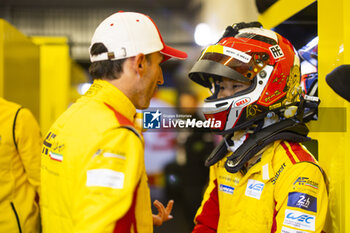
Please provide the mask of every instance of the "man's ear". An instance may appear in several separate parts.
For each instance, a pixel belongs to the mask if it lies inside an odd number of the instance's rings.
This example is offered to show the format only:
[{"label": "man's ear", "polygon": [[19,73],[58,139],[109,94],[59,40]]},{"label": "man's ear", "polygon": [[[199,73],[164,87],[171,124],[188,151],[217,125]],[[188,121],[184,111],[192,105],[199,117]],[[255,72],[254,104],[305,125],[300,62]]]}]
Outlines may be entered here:
[{"label": "man's ear", "polygon": [[146,56],[142,53],[141,53],[137,55],[134,60],[135,64],[134,62],[134,67],[137,73],[142,77],[145,72],[146,64],[147,60],[146,62]]}]

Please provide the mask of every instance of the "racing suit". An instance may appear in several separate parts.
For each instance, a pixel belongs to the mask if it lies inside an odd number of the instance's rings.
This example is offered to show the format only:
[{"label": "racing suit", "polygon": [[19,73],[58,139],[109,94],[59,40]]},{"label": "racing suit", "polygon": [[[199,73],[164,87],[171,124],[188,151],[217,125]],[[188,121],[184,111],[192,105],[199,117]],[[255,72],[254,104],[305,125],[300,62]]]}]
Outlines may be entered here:
[{"label": "racing suit", "polygon": [[39,232],[39,207],[36,201],[39,193],[40,177],[40,153],[42,140],[39,127],[34,117],[28,109],[22,108],[17,104],[5,100],[0,97],[0,188],[0,232],[15,232],[32,233]]},{"label": "racing suit", "polygon": [[210,180],[201,206],[197,212],[195,219],[196,225],[192,233],[223,232],[227,233],[240,232],[259,233],[266,232],[300,233],[311,232],[321,232],[325,221],[328,205],[328,195],[323,173],[312,155],[302,146],[298,143],[293,143],[279,140],[269,145],[263,153],[260,160],[243,174],[243,172],[231,173],[227,172],[224,166],[226,158],[222,159],[210,168]]},{"label": "racing suit", "polygon": [[136,111],[135,107],[127,97],[113,85],[104,80],[96,80],[86,94],[61,115],[51,128],[45,139],[42,154],[42,208],[43,232],[68,233],[136,232],[147,233],[153,231],[150,197],[144,163],[144,148],[142,136],[134,129],[133,122]]}]

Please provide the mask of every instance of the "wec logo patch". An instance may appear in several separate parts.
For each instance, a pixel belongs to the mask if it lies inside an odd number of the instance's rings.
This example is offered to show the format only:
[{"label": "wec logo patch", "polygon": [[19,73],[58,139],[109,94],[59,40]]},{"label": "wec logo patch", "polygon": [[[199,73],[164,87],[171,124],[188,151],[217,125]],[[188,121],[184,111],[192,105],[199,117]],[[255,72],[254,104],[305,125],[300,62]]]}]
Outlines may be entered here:
[{"label": "wec logo patch", "polygon": [[284,225],[293,227],[305,230],[315,231],[315,224],[316,216],[307,214],[299,211],[297,211],[286,209],[285,212],[285,218],[283,223]]},{"label": "wec logo patch", "polygon": [[245,195],[251,197],[255,198],[259,200],[264,187],[264,183],[256,180],[250,179],[248,181],[247,187],[245,193]]}]

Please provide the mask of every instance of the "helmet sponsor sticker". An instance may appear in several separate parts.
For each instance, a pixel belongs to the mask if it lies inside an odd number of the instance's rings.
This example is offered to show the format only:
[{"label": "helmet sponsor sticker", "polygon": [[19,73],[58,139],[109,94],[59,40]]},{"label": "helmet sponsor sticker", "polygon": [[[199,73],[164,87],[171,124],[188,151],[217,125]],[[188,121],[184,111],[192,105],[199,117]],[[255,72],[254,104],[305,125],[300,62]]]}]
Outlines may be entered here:
[{"label": "helmet sponsor sticker", "polygon": [[281,232],[282,233],[308,233],[304,231],[303,231],[290,228],[283,226]]},{"label": "helmet sponsor sticker", "polygon": [[234,188],[230,186],[221,184],[220,183],[219,190],[225,193],[231,194],[232,196],[234,189]]},{"label": "helmet sponsor sticker", "polygon": [[310,211],[315,212],[317,212],[317,198],[307,194],[298,192],[292,192],[288,194],[288,201],[287,206],[299,208]]},{"label": "helmet sponsor sticker", "polygon": [[277,103],[273,105],[271,105],[269,106],[269,110],[272,110],[280,107],[283,105],[281,103]]},{"label": "helmet sponsor sticker", "polygon": [[250,179],[248,181],[247,187],[245,193],[245,195],[251,197],[255,198],[259,200],[261,196],[264,187],[264,183],[256,180]]},{"label": "helmet sponsor sticker", "polygon": [[270,47],[269,48],[269,49],[271,52],[274,58],[275,59],[276,59],[280,58],[284,56],[283,52],[279,45],[275,45]]},{"label": "helmet sponsor sticker", "polygon": [[288,209],[286,209],[285,212],[285,218],[283,224],[287,226],[292,226],[290,227],[298,228],[303,230],[307,230],[314,231],[315,229],[315,224],[316,216],[304,213],[305,212],[296,211]]},{"label": "helmet sponsor sticker", "polygon": [[244,97],[246,98],[242,98],[236,101],[235,103],[235,107],[241,107],[245,106],[249,104],[251,99],[248,97]]},{"label": "helmet sponsor sticker", "polygon": [[115,171],[110,169],[93,169],[87,171],[87,175],[86,186],[91,187],[106,187],[116,189],[122,189],[124,184],[124,173]]},{"label": "helmet sponsor sticker", "polygon": [[251,56],[245,53],[235,49],[227,47],[223,47],[223,54],[229,56],[230,56],[244,63],[248,63],[250,61],[251,57]]}]

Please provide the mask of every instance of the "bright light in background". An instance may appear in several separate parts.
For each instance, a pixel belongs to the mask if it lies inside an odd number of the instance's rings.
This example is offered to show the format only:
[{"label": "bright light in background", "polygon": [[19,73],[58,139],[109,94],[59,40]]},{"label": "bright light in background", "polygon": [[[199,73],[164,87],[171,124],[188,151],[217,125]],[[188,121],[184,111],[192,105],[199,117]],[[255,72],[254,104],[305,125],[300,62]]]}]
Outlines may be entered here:
[{"label": "bright light in background", "polygon": [[201,23],[196,26],[194,36],[195,43],[199,45],[200,46],[204,46],[208,45],[212,43],[214,38],[213,39],[213,34],[214,34],[208,24],[204,23]]},{"label": "bright light in background", "polygon": [[91,84],[92,83],[81,83],[83,84],[79,84],[78,87],[78,93],[82,95],[84,95],[89,88],[90,88]]}]

